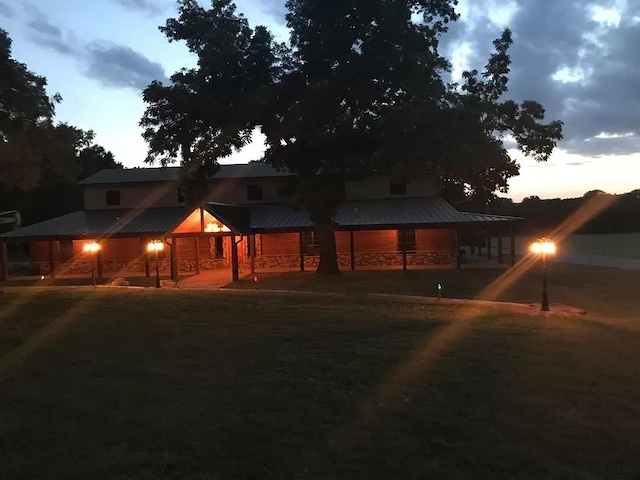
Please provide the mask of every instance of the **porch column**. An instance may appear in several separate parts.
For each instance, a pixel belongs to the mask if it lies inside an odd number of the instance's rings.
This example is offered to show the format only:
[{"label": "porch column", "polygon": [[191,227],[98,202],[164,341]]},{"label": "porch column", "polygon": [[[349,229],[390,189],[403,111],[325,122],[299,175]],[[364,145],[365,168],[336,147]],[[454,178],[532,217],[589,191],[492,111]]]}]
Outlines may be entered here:
[{"label": "porch column", "polygon": [[6,242],[0,242],[0,280],[8,280],[8,251]]},{"label": "porch column", "polygon": [[493,237],[489,236],[486,238],[487,246],[487,260],[491,261],[492,259],[492,250],[491,246],[492,238]]},{"label": "porch column", "polygon": [[460,247],[459,232],[459,231],[456,227],[455,232],[455,247],[456,265],[456,269],[461,269]]},{"label": "porch column", "polygon": [[354,271],[355,269],[355,259],[354,236],[354,232],[352,229],[350,232],[350,254],[351,270]]},{"label": "porch column", "polygon": [[407,271],[407,247],[406,243],[407,237],[407,230],[403,230],[402,254],[402,256],[403,271]]},{"label": "porch column", "polygon": [[502,232],[500,232],[498,238],[498,263],[502,264],[503,262],[503,243]]},{"label": "porch column", "polygon": [[54,249],[54,245],[53,241],[49,241],[48,244],[49,261],[50,271],[50,277],[51,279],[55,279],[55,268]]},{"label": "porch column", "polygon": [[176,236],[171,238],[170,255],[170,272],[171,280],[177,282],[178,280],[178,276],[177,253],[177,240]]},{"label": "porch column", "polygon": [[515,250],[515,237],[513,227],[510,227],[510,242],[511,260],[511,264],[513,267],[516,263]]},{"label": "porch column", "polygon": [[231,235],[231,245],[232,267],[232,281],[236,281],[239,280],[239,270],[238,251],[237,246],[236,239],[235,235]]},{"label": "porch column", "polygon": [[140,240],[140,247],[142,251],[141,253],[144,257],[145,267],[145,275],[146,277],[150,277],[150,257],[149,253],[147,249],[147,241],[146,239],[141,237]]},{"label": "porch column", "polygon": [[96,257],[97,273],[97,280],[101,280],[103,276],[103,268],[102,251],[100,250],[96,253]]},{"label": "porch column", "polygon": [[195,253],[194,257],[195,263],[195,272],[196,274],[200,274],[200,252],[199,254],[200,246],[200,237],[196,237],[195,240]]},{"label": "porch column", "polygon": [[250,262],[250,266],[251,274],[255,274],[255,263],[256,247],[256,243],[255,234],[254,234],[250,236],[249,243]]},{"label": "porch column", "polygon": [[300,260],[300,271],[303,272],[305,271],[304,249],[303,233],[304,232],[299,232],[299,240]]}]

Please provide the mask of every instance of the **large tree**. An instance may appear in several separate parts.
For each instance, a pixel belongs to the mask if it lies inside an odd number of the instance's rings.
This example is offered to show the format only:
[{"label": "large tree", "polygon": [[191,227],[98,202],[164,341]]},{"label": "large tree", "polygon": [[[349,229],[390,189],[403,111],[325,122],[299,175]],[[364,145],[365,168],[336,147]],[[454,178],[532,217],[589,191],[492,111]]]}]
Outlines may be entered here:
[{"label": "large tree", "polygon": [[287,0],[287,24],[290,34],[289,46],[276,45],[265,27],[251,29],[230,0],[212,0],[212,8],[206,11],[193,0],[181,0],[178,19],[169,19],[162,29],[171,40],[183,40],[198,57],[198,67],[172,76],[173,85],[152,84],[144,93],[149,106],[142,122],[149,145],[149,162],[160,158],[164,163],[180,152],[191,178],[202,179],[216,168],[218,159],[247,143],[251,129],[260,126],[268,141],[263,161],[297,175],[290,191],[309,212],[320,238],[321,255],[318,273],[338,272],[334,234],[336,209],[344,198],[344,183],[378,172],[405,176],[430,175],[440,179],[448,195],[488,201],[496,190],[507,191],[509,178],[518,174],[518,164],[509,157],[503,141],[509,134],[524,153],[544,162],[561,137],[562,125],[559,121],[544,124],[544,108],[534,100],[519,104],[506,98],[510,58],[511,33],[507,30],[494,43],[495,50],[482,73],[465,71],[462,84],[449,84],[443,79],[450,65],[438,52],[438,39],[456,17],[454,0]]}]

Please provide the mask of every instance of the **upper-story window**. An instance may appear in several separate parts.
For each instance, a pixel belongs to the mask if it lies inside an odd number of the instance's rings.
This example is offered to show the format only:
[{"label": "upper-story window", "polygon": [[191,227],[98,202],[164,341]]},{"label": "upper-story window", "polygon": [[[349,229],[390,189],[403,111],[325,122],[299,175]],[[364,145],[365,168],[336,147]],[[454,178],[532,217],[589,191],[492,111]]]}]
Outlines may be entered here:
[{"label": "upper-story window", "polygon": [[109,206],[117,206],[121,204],[120,191],[118,190],[110,190],[106,191],[106,205]]},{"label": "upper-story window", "polygon": [[393,179],[390,183],[390,194],[393,195],[405,195],[406,193],[406,183],[403,181],[393,181]]},{"label": "upper-story window", "polygon": [[182,188],[178,188],[177,193],[177,199],[178,203],[183,203],[187,200],[186,199],[184,192]]},{"label": "upper-story window", "polygon": [[247,185],[247,199],[250,201],[260,201],[264,198],[263,197],[262,185]]}]

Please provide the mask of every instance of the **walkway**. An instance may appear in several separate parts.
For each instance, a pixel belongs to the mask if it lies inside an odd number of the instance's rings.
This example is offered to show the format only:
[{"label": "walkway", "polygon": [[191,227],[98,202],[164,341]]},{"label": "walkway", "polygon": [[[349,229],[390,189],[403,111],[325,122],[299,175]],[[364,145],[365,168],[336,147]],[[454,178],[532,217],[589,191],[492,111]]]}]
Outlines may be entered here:
[{"label": "walkway", "polygon": [[200,274],[191,276],[179,281],[178,285],[180,288],[197,289],[204,289],[209,290],[214,289],[218,289],[232,282],[232,274],[230,269],[225,269],[221,270],[211,270],[201,271]]}]

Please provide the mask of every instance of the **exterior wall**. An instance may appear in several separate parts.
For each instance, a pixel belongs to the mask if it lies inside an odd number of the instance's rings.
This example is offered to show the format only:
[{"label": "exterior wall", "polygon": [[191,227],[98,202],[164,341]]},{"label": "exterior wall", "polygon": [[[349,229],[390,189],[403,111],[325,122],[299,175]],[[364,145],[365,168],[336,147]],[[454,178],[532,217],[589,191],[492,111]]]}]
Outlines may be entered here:
[{"label": "exterior wall", "polygon": [[391,198],[404,198],[427,197],[435,196],[440,192],[436,181],[429,179],[412,179],[406,183],[406,193],[403,195],[391,195],[390,190],[390,184],[393,177],[389,176],[378,176],[355,182],[348,182],[346,186],[346,200],[361,200]]},{"label": "exterior wall", "polygon": [[[164,183],[126,184],[104,185],[89,185],[84,188],[84,202],[85,210],[100,209],[137,208],[162,207],[174,207],[184,205],[178,202],[178,186],[177,182],[168,182]],[[120,205],[111,206],[106,204],[106,192],[112,190],[120,190]]]},{"label": "exterior wall", "polygon": [[[277,191],[287,183],[287,177],[269,177],[267,178],[249,178],[227,179],[213,180],[212,190],[208,200],[211,202],[238,204],[283,203],[292,201],[292,198],[283,195]],[[247,197],[247,185],[262,185],[262,201],[250,201]]]},{"label": "exterior wall", "polygon": [[[402,252],[398,250],[397,230],[378,230],[374,231],[354,231],[354,253],[356,269],[402,267]],[[455,229],[424,229],[416,231],[416,253],[407,253],[407,266],[432,267],[441,266],[456,267]],[[283,233],[279,234],[261,234],[262,250],[256,258],[256,270],[300,270],[299,238],[297,233]],[[350,232],[339,230],[336,234],[336,244],[338,263],[341,268],[346,269],[351,267]],[[305,268],[312,269],[318,266],[319,256],[304,256]]]},{"label": "exterior wall", "polygon": [[[123,184],[105,185],[86,185],[84,191],[84,204],[86,210],[99,209],[166,207],[172,207],[184,205],[178,201],[178,182],[173,182],[156,183]],[[278,190],[288,182],[288,177],[269,177],[267,178],[245,178],[213,180],[212,190],[208,201],[233,204],[250,204],[292,202],[291,198],[281,194]],[[346,186],[346,199],[352,200],[391,198],[425,197],[437,195],[438,191],[437,183],[433,180],[425,179],[413,179],[406,184],[406,195],[390,195],[390,188],[391,176],[378,176],[356,182],[349,182]],[[261,185],[263,197],[262,201],[250,201],[247,197],[247,185]],[[111,206],[106,204],[106,192],[112,190],[120,190],[120,205]]]}]

